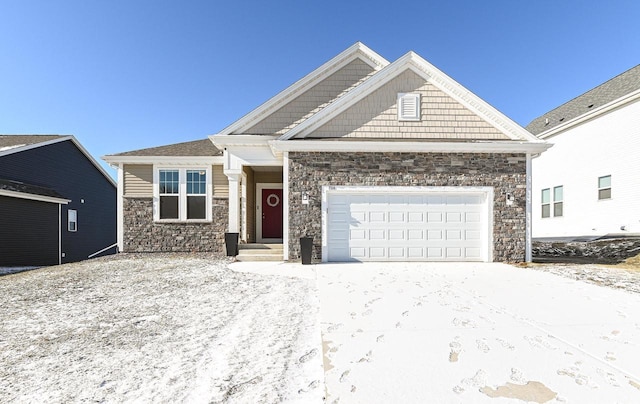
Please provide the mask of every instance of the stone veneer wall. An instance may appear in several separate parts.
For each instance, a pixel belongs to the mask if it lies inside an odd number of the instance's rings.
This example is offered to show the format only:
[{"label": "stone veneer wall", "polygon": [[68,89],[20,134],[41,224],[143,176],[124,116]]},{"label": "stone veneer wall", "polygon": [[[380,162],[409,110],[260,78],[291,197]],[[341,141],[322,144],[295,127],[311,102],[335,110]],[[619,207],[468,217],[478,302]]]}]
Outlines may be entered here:
[{"label": "stone veneer wall", "polygon": [[[522,154],[431,153],[337,153],[315,152],[289,152],[289,260],[300,259],[299,237],[311,236],[315,239],[313,257],[316,261],[321,259],[321,198],[322,186],[329,185],[387,186],[490,186],[494,188],[493,259],[499,262],[520,262],[525,260],[526,202],[526,156]],[[303,191],[309,192],[309,205],[301,205],[301,195]],[[516,199],[512,206],[506,206],[506,193],[511,193]]]},{"label": "stone veneer wall", "polygon": [[212,223],[154,223],[153,218],[153,198],[129,198],[125,197],[123,205],[124,217],[124,252],[219,252],[221,256],[225,254],[225,243],[224,236],[228,223],[228,198],[212,198]]}]

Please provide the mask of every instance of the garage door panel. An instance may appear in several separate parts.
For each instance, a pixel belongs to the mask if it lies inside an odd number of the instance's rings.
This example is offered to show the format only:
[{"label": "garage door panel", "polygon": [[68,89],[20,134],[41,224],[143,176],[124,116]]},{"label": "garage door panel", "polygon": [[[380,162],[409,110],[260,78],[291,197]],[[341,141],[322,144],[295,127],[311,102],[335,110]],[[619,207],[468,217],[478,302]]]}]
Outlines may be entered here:
[{"label": "garage door panel", "polygon": [[443,222],[443,218],[444,216],[442,212],[428,212],[427,215],[427,221],[431,223],[441,223]]},{"label": "garage door panel", "polygon": [[408,212],[408,222],[411,223],[420,223],[424,222],[424,213],[420,212]]},{"label": "garage door panel", "polygon": [[486,249],[485,239],[488,235],[485,229],[488,216],[486,198],[479,195],[457,194],[453,195],[422,193],[405,193],[391,190],[381,194],[351,193],[328,194],[327,247],[329,260],[383,261],[388,260],[434,260],[441,261],[482,260]]},{"label": "garage door panel", "polygon": [[390,212],[389,213],[389,222],[392,223],[404,223],[405,221],[405,212],[392,211]]},{"label": "garage door panel", "polygon": [[369,222],[372,223],[384,223],[386,220],[386,215],[384,211],[371,211],[369,214]]}]

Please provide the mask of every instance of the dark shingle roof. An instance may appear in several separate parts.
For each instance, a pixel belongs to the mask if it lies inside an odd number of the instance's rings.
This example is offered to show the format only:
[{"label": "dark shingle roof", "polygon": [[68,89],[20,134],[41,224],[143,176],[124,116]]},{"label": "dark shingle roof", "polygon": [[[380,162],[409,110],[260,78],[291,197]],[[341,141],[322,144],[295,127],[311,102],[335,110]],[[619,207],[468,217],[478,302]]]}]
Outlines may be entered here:
[{"label": "dark shingle roof", "polygon": [[65,137],[67,136],[59,135],[0,135],[0,148],[7,148],[18,147],[27,145],[31,145]]},{"label": "dark shingle roof", "polygon": [[639,89],[640,89],[640,65],[638,65],[583,94],[533,120],[526,128],[530,132],[536,135],[551,129],[565,122],[569,121],[628,94]]},{"label": "dark shingle roof", "polygon": [[58,198],[64,199],[64,197],[54,190],[50,188],[40,186],[31,184],[27,184],[22,182],[5,179],[0,179],[0,190],[10,191],[29,194]]},{"label": "dark shingle roof", "polygon": [[222,151],[215,147],[209,139],[203,139],[205,140],[200,140],[173,144],[162,146],[125,152],[116,154],[112,156],[219,156],[223,154]]}]

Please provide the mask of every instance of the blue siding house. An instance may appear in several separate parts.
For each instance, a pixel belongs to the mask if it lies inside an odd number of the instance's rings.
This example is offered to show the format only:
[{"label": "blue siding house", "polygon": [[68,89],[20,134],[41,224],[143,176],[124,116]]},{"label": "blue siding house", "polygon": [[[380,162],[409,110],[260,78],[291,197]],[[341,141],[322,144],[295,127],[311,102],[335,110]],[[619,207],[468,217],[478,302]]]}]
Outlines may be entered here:
[{"label": "blue siding house", "polygon": [[0,266],[42,266],[79,261],[98,256],[116,252],[116,183],[90,155],[73,136],[47,135],[0,135],[0,215],[3,219],[0,228]]}]

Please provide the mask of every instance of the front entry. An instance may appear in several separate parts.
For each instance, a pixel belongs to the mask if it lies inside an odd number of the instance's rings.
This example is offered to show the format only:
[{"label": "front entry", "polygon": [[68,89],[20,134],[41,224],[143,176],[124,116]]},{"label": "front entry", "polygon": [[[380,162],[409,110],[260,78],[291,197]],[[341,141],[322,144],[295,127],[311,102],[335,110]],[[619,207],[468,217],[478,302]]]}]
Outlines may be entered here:
[{"label": "front entry", "polygon": [[256,185],[257,212],[256,219],[257,236],[258,242],[282,242],[283,234],[283,195],[282,184],[263,184]]}]

